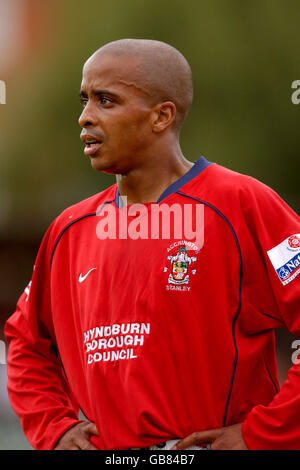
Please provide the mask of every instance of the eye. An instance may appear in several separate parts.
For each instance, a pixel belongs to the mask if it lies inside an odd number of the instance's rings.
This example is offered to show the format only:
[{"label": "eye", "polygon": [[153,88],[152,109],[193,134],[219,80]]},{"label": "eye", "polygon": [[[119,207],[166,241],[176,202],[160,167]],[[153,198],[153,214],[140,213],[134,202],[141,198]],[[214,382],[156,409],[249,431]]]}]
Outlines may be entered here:
[{"label": "eye", "polygon": [[112,99],[107,97],[108,96],[100,96],[99,100],[101,104],[105,105],[109,105],[113,103],[113,100]]},{"label": "eye", "polygon": [[88,99],[83,97],[80,97],[80,103],[81,103],[83,107],[85,107],[88,101]]}]

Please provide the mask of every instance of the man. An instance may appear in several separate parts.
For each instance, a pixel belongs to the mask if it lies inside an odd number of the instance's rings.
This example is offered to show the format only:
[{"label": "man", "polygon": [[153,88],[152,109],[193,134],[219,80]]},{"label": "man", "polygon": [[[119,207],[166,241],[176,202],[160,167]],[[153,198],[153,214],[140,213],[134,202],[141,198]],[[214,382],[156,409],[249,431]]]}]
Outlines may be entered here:
[{"label": "man", "polygon": [[[299,218],[272,190],[252,178],[235,173],[201,157],[194,164],[185,159],[179,145],[180,130],[192,101],[193,91],[191,70],[185,58],[171,46],[157,41],[127,39],[107,44],[93,54],[84,65],[80,96],[84,107],[79,121],[86,154],[95,170],[117,175],[117,184],[98,194],[67,209],[51,225],[39,250],[29,292],[22,294],[16,311],[8,321],[5,329],[8,342],[8,388],[11,402],[32,445],[39,449],[124,449],[158,447],[180,449],[210,445],[210,449],[297,449],[300,442],[300,368],[294,364],[285,383],[279,392],[274,343],[274,328],[287,326],[295,335],[300,332],[299,300],[300,242]],[[78,421],[79,407],[88,420]]]}]

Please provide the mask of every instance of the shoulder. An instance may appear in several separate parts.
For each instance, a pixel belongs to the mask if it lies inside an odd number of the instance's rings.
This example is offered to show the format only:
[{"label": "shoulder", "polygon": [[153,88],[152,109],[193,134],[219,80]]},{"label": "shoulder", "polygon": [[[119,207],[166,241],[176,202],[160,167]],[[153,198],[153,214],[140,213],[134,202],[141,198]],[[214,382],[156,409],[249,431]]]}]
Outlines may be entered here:
[{"label": "shoulder", "polygon": [[81,218],[87,217],[96,214],[97,210],[102,204],[107,202],[111,202],[115,200],[116,184],[111,186],[103,191],[97,194],[87,198],[65,209],[53,222],[50,227],[52,233],[52,237],[56,237],[69,225],[73,223]]},{"label": "shoulder", "polygon": [[279,233],[278,237],[284,237],[286,233],[296,233],[299,228],[299,217],[287,203],[271,188],[262,182],[251,176],[243,174],[233,171],[218,164],[214,163],[209,166],[185,188],[185,193],[197,199],[225,217],[233,227],[245,229],[254,230],[254,227],[267,228],[275,233]]},{"label": "shoulder", "polygon": [[220,193],[228,195],[229,200],[237,199],[239,203],[244,211],[254,212],[258,210],[265,213],[269,210],[276,213],[279,207],[282,210],[293,213],[293,211],[277,192],[266,184],[251,176],[243,174],[230,170],[219,165],[216,165],[216,170],[219,174],[220,186]]},{"label": "shoulder", "polygon": [[215,188],[222,192],[226,191],[226,193],[237,195],[241,195],[246,192],[254,195],[257,194],[262,194],[273,190],[265,184],[257,179],[251,176],[237,172],[215,163],[216,164],[211,165],[211,178],[214,178],[215,180],[214,184]]},{"label": "shoulder", "polygon": [[234,204],[242,204],[245,210],[248,205],[253,207],[254,203],[260,204],[267,202],[273,204],[286,204],[275,191],[265,184],[254,177],[231,170],[214,162],[207,168],[199,178],[195,178],[193,185],[191,189],[205,200],[212,203],[223,206]]}]

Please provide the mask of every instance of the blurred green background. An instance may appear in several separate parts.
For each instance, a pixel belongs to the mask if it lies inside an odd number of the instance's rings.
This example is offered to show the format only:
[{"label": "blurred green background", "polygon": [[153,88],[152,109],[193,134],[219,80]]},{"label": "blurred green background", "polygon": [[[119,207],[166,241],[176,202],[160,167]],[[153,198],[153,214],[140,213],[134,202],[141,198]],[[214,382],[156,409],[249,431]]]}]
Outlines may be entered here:
[{"label": "blurred green background", "polygon": [[[4,320],[13,312],[16,301],[30,278],[35,256],[42,236],[49,224],[64,208],[100,191],[115,181],[113,177],[94,172],[84,154],[79,137],[80,129],[77,121],[81,110],[78,97],[83,62],[99,47],[107,42],[126,37],[155,39],[167,42],[179,49],[191,64],[194,76],[194,103],[182,132],[181,143],[184,155],[193,161],[201,155],[237,171],[251,175],[272,187],[298,212],[300,205],[300,196],[298,183],[300,136],[299,127],[300,107],[291,103],[292,81],[300,79],[299,32],[300,4],[298,0],[212,0],[208,1],[194,0],[142,0],[84,0],[0,0],[0,79],[7,83],[6,105],[0,105],[0,276],[0,304],[1,338]],[[0,365],[0,449],[14,449],[29,448],[9,405],[5,389],[5,365]],[[291,336],[281,332],[278,337],[279,370],[281,383],[291,362]]]}]

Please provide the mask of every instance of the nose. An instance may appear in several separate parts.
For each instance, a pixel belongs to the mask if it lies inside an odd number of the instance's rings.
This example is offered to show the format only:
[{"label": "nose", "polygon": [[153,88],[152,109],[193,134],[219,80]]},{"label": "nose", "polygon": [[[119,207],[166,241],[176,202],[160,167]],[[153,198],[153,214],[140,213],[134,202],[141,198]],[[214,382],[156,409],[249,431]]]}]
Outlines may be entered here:
[{"label": "nose", "polygon": [[79,118],[78,122],[81,127],[96,126],[97,122],[97,119],[95,107],[94,107],[92,102],[89,101],[85,106]]}]

